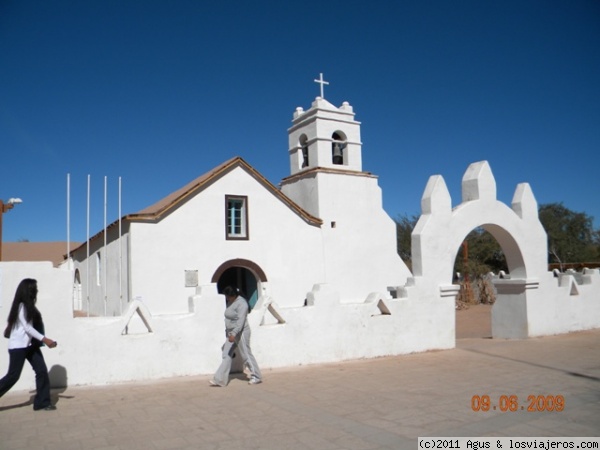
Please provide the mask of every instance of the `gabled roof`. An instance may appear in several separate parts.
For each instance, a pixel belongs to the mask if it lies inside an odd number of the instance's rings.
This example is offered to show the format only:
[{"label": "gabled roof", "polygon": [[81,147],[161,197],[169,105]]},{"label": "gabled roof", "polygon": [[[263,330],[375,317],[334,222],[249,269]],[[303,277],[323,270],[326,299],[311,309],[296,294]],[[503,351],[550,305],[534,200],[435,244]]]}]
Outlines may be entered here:
[{"label": "gabled roof", "polygon": [[244,160],[240,157],[236,157],[227,161],[201,176],[154,204],[136,213],[125,216],[123,220],[136,221],[154,221],[159,220],[173,210],[177,208],[180,204],[204,189],[215,181],[239,166],[245,170],[254,178],[276,197],[284,203],[304,219],[307,223],[318,226],[322,224],[322,220],[312,215],[303,209],[292,200],[284,194]]},{"label": "gabled roof", "polygon": [[[173,211],[190,198],[203,190],[211,184],[236,168],[241,167],[261,184],[277,198],[285,204],[297,214],[306,222],[311,225],[318,226],[322,225],[323,221],[307,212],[284,194],[244,160],[240,157],[234,157],[192,181],[176,191],[168,195],[154,204],[136,213],[126,215],[121,218],[122,221],[137,222],[143,221],[154,222],[158,221]],[[102,230],[89,239],[91,241],[102,235],[105,230]],[[117,225],[119,221],[117,220],[109,225],[107,228],[111,228]]]}]

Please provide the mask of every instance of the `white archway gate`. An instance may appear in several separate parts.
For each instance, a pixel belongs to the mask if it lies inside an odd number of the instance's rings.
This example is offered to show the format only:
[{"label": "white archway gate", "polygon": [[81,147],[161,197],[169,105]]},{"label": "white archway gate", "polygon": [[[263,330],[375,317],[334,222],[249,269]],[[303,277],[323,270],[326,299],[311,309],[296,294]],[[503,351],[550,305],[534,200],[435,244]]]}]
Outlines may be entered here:
[{"label": "white archway gate", "polygon": [[478,227],[482,227],[496,239],[504,252],[509,269],[510,279],[495,280],[498,296],[492,311],[492,335],[496,338],[520,338],[529,336],[528,298],[532,298],[532,291],[538,289],[540,282],[547,274],[547,239],[545,231],[539,220],[537,204],[529,185],[525,182],[517,186],[510,208],[496,199],[496,183],[487,160],[470,164],[462,179],[462,203],[452,209],[450,195],[442,176],[436,175],[430,177],[421,202],[422,214],[412,234],[412,249],[414,284],[423,288],[430,287],[438,290],[429,294],[443,296],[454,296],[458,288],[452,285],[453,266],[459,247],[469,232]]}]

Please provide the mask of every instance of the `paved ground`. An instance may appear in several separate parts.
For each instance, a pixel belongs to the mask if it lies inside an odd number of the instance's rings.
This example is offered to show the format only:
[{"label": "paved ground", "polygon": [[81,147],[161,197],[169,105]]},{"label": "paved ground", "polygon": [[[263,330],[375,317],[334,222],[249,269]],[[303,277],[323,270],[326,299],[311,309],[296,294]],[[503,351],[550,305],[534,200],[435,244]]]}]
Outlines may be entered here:
[{"label": "paved ground", "polygon": [[[53,392],[58,408],[56,412],[33,412],[28,392],[10,392],[0,400],[0,450],[27,449],[122,449],[126,450],[191,449],[415,449],[417,436],[600,436],[600,329],[566,335],[514,341],[489,339],[489,325],[468,319],[478,315],[489,318],[482,308],[473,308],[468,313],[457,312],[457,349],[334,364],[265,371],[265,383],[251,387],[242,378],[234,379],[227,388],[210,388],[207,377],[191,377],[152,382],[102,387],[73,387]],[[528,396],[564,396],[565,402],[563,411],[528,411]],[[493,406],[487,412],[471,410],[474,395],[489,395]],[[513,395],[519,397],[517,412],[500,412],[500,397]],[[475,333],[476,328],[481,336],[461,338]]]}]

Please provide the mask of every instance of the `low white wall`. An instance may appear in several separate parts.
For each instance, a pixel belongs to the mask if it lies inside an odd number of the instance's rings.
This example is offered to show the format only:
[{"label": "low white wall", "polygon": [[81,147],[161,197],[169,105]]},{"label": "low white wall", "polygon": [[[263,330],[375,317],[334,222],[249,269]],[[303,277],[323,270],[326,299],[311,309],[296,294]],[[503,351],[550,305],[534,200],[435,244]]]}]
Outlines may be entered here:
[{"label": "low white wall", "polygon": [[539,279],[519,280],[494,280],[498,293],[497,298],[492,310],[492,334],[494,338],[523,338],[559,334],[596,328],[600,328],[600,271],[586,269],[583,274],[560,274],[557,278],[549,271]]},{"label": "low white wall", "polygon": [[[55,349],[44,348],[43,352],[50,373],[53,386],[70,385],[100,385],[133,380],[141,380],[206,373],[210,373],[218,366],[224,333],[222,316],[225,308],[223,297],[216,294],[203,296],[201,301],[195,301],[189,307],[195,311],[187,314],[146,317],[153,332],[149,333],[137,311],[138,302],[131,303],[131,313],[120,317],[93,317],[73,318],[69,297],[71,277],[69,271],[65,271],[69,289],[65,289],[61,295],[51,298],[41,292],[38,304],[44,318],[47,335],[59,343]],[[25,367],[20,380],[13,390],[35,389],[34,373],[29,367]],[[8,366],[8,351],[0,351],[0,366],[4,371]],[[2,316],[9,314],[7,308],[1,308]]]},{"label": "low white wall", "polygon": [[[444,349],[453,348],[455,343],[455,331],[454,298],[429,300],[417,299],[386,299],[383,294],[374,293],[363,303],[340,303],[339,293],[329,289],[327,285],[317,285],[308,296],[313,305],[295,308],[275,308],[285,323],[281,324],[276,323],[260,326],[261,317],[269,318],[270,299],[260,302],[250,316],[252,331],[253,350],[260,365],[267,367],[288,366],[404,354],[433,349]],[[383,315],[381,309],[389,313]],[[377,307],[381,300],[382,308]]]},{"label": "low white wall", "polygon": [[600,273],[596,270],[586,270],[582,282],[578,282],[574,275],[565,274],[555,277],[549,272],[546,277],[540,280],[540,287],[538,291],[532,291],[527,303],[529,326],[529,337],[578,331],[600,327]]},{"label": "low white wall", "polygon": [[[62,292],[58,292],[58,285],[45,293],[40,292],[39,306],[44,316],[48,336],[60,342],[57,348],[43,350],[54,386],[67,385],[99,385],[128,381],[213,373],[220,363],[220,349],[224,340],[223,314],[225,307],[223,296],[218,295],[214,284],[200,288],[197,295],[190,299],[190,312],[186,314],[151,316],[141,302],[133,302],[127,314],[116,318],[94,317],[73,318],[70,298],[71,270],[43,270],[62,280]],[[385,299],[383,295],[373,294],[363,303],[342,304],[337,293],[332,291],[325,285],[319,285],[308,295],[311,306],[281,309],[268,298],[263,298],[250,315],[253,349],[262,368],[289,366],[409,353],[431,349],[453,348],[454,344],[454,305],[452,300],[423,301],[412,299]],[[34,374],[27,366],[14,390],[34,389]],[[30,272],[29,277],[37,277],[43,290],[47,274]],[[8,352],[0,352],[0,367],[8,368]],[[270,311],[286,322],[279,325]],[[2,314],[8,314],[6,307],[1,309]],[[143,317],[152,331],[148,332]]]},{"label": "low white wall", "polygon": [[[224,297],[218,294],[214,284],[202,286],[189,301],[189,312],[184,314],[152,316],[143,303],[136,301],[130,304],[128,313],[121,317],[73,318],[71,305],[72,271],[53,268],[50,264],[2,263],[0,269],[1,317],[6,318],[18,282],[25,277],[37,278],[40,289],[38,305],[43,314],[48,335],[59,342],[57,349],[43,349],[54,386],[69,385],[100,385],[128,381],[213,373],[220,363],[220,349],[224,340]],[[398,291],[400,299],[373,292],[363,303],[342,303],[338,293],[326,285],[317,285],[307,294],[308,306],[281,309],[270,297],[262,297],[249,317],[252,330],[252,346],[261,368],[289,366],[403,354],[434,349],[449,349],[455,346],[454,286],[433,287],[424,279],[416,277]],[[501,297],[492,311],[492,321],[505,313],[502,323],[516,326],[501,329],[500,337],[527,337],[600,327],[600,273],[588,271],[579,284],[573,286],[574,276],[555,278],[550,274],[546,279],[521,283],[530,289],[516,286],[512,296]],[[35,389],[34,374],[27,366],[15,390]],[[8,353],[5,348],[0,353],[0,371],[8,368]]]}]

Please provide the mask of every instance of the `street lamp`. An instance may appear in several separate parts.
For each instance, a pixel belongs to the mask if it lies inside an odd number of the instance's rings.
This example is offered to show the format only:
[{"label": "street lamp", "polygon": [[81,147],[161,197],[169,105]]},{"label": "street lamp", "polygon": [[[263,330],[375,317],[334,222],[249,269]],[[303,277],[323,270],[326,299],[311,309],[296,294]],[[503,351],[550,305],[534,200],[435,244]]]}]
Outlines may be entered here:
[{"label": "street lamp", "polygon": [[13,208],[15,204],[19,204],[23,201],[19,198],[11,198],[5,203],[0,199],[0,262],[2,259],[2,222],[3,214]]}]

